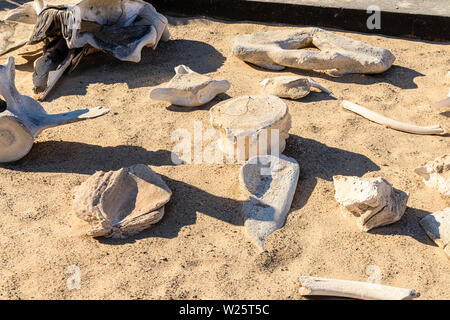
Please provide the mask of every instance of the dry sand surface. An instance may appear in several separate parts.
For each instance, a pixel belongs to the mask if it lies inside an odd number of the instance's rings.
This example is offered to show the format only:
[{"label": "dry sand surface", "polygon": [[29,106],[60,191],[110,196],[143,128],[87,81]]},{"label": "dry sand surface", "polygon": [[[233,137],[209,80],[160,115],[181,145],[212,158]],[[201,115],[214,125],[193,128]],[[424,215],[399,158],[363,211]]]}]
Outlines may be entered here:
[{"label": "dry sand surface", "polygon": [[[420,299],[450,299],[450,262],[445,255],[425,234],[417,222],[426,215],[450,206],[450,201],[433,189],[427,188],[413,171],[416,166],[450,151],[449,136],[419,136],[391,130],[343,110],[339,100],[347,99],[399,120],[422,125],[440,124],[448,130],[450,126],[449,111],[430,108],[429,103],[444,98],[448,91],[443,79],[450,65],[450,45],[354,33],[340,33],[390,50],[398,57],[392,68],[381,75],[350,75],[335,79],[319,73],[290,70],[270,72],[251,66],[231,56],[230,41],[234,35],[293,27],[242,22],[225,22],[202,18],[170,18],[171,41],[158,45],[158,50],[144,49],[142,61],[138,64],[119,61],[105,54],[90,55],[71,75],[65,75],[43,105],[51,114],[84,107],[107,106],[112,112],[101,118],[47,130],[39,137],[30,153],[18,162],[0,166],[0,299],[301,299],[298,293],[299,276],[308,275],[364,281],[368,281],[367,267],[373,265],[380,267],[382,284],[417,289],[421,294]],[[243,198],[238,185],[239,165],[173,164],[169,155],[176,144],[170,137],[174,130],[184,128],[193,132],[194,121],[202,121],[204,130],[209,128],[209,108],[224,99],[260,92],[259,82],[268,76],[296,74],[311,77],[334,93],[336,100],[318,91],[299,101],[286,100],[292,117],[292,127],[285,154],[299,161],[301,172],[298,187],[285,226],[270,236],[266,242],[266,251],[260,253],[246,234],[240,215]],[[71,208],[74,189],[97,170],[113,170],[138,163],[146,164],[161,175],[173,192],[163,220],[149,229],[125,240],[87,237],[87,224],[75,217]],[[396,187],[409,192],[410,197],[405,215],[400,222],[365,233],[358,230],[355,221],[342,217],[334,198],[333,175],[382,176]],[[204,107],[189,109],[150,100],[149,93],[152,88],[169,80],[174,74],[173,67],[183,63],[197,72],[230,81],[231,89]],[[20,54],[32,51],[37,47],[25,47],[10,53],[16,58],[18,90],[32,96],[32,59],[27,60]],[[81,289],[68,290],[66,282],[71,275],[65,272],[70,265],[78,266],[81,272]],[[1,64],[6,63],[7,55],[0,57]]]}]

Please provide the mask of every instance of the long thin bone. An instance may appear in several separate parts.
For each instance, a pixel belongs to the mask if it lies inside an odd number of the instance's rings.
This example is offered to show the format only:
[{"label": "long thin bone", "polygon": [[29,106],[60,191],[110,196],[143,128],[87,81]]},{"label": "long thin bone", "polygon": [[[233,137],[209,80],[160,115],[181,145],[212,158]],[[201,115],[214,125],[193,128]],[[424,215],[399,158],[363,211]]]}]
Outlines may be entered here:
[{"label": "long thin bone", "polygon": [[374,283],[345,280],[323,278],[306,276],[302,276],[300,279],[301,286],[300,291],[300,295],[321,296],[328,296],[343,297],[367,300],[408,300],[421,296],[415,290],[382,285]]},{"label": "long thin bone", "polygon": [[436,134],[440,134],[444,133],[444,129],[442,129],[439,125],[424,127],[414,125],[394,120],[377,113],[366,108],[346,100],[343,100],[342,104],[344,108],[353,112],[369,120],[396,130],[415,134],[430,135]]}]

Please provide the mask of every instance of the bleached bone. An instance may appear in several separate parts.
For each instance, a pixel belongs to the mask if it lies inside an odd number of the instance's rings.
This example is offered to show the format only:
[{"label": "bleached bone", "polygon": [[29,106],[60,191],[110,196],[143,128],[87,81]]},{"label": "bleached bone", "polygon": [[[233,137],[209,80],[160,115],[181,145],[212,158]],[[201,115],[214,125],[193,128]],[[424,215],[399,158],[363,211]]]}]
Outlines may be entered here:
[{"label": "bleached bone", "polygon": [[357,104],[344,100],[342,104],[344,108],[353,112],[367,119],[377,123],[396,130],[415,134],[428,135],[440,134],[444,133],[444,129],[441,128],[440,125],[429,126],[427,127],[418,126],[406,123],[391,119]]},{"label": "bleached bone", "polygon": [[[47,5],[39,14],[29,43],[33,44],[45,40],[50,43],[46,46],[46,51],[54,51],[48,53],[52,62],[38,63],[43,69],[35,68],[35,76],[49,78],[50,71],[56,71],[48,81],[47,86],[35,86],[35,92],[47,91],[39,97],[42,101],[67,68],[72,70],[87,53],[87,49],[92,48],[106,52],[123,61],[139,62],[141,58],[141,51],[145,46],[156,48],[160,40],[168,41],[170,36],[167,19],[156,11],[152,5],[142,0],[83,0],[74,5]],[[64,49],[58,40],[62,40],[66,43]]]},{"label": "bleached bone", "polygon": [[[288,67],[310,70],[320,70],[325,71],[334,76],[338,76],[349,73],[381,73],[390,68],[395,59],[394,55],[388,50],[366,44],[362,42],[332,33],[319,28],[297,28],[299,29],[281,30],[236,36],[232,42],[232,50],[234,55],[242,60],[270,70],[281,70]],[[315,46],[319,51],[306,49]]]},{"label": "bleached bone", "polygon": [[122,238],[139,232],[160,221],[164,215],[164,205],[170,200],[172,192],[157,173],[141,163],[130,167],[108,172],[99,171],[90,177],[82,184],[76,188],[73,203],[73,210],[77,217],[90,223],[91,228],[87,235],[95,237],[105,236]]},{"label": "bleached bone", "polygon": [[25,25],[12,21],[0,21],[0,56],[5,54],[11,51],[19,48],[27,43],[27,39],[23,35],[32,31],[29,26]]},{"label": "bleached bone", "polygon": [[280,153],[284,150],[291,126],[291,118],[286,103],[276,96],[268,95],[253,95],[251,96],[243,96],[225,101],[220,104],[216,105],[210,109],[210,120],[212,127],[218,130],[221,135],[221,141],[220,146],[225,154],[233,159],[240,161],[244,161],[248,159],[252,156]]},{"label": "bleached bone", "polygon": [[296,76],[277,76],[279,77],[267,78],[259,83],[263,86],[263,90],[265,94],[275,95],[282,98],[297,99],[303,98],[309,94],[312,86],[320,90],[329,94],[331,93],[322,86],[310,78],[304,78]]},{"label": "bleached bone", "polygon": [[226,92],[230,87],[228,80],[214,80],[207,76],[192,71],[188,66],[180,65],[175,68],[176,75],[163,87],[153,89],[150,94],[150,99],[168,101],[175,105],[190,107],[197,107],[209,102],[217,95]]},{"label": "bleached bone", "polygon": [[450,207],[448,207],[443,210],[434,213],[426,216],[420,220],[420,224],[427,234],[438,246],[442,248],[448,257],[450,259]]},{"label": "bleached bone", "polygon": [[29,2],[7,12],[4,20],[9,21],[13,21],[26,24],[30,24],[34,25],[36,23],[38,15],[46,5],[43,1],[35,1],[33,2]]},{"label": "bleached bone", "polygon": [[39,103],[28,96],[22,95],[17,91],[15,84],[15,77],[14,58],[10,57],[6,65],[0,66],[0,93],[6,101],[7,109],[0,114],[0,163],[16,161],[26,155],[30,150],[34,140],[38,134],[47,128],[98,117],[108,113],[109,109],[103,107],[99,107],[91,109],[85,109],[59,114],[47,114],[43,107]]},{"label": "bleached bone", "polygon": [[299,292],[302,296],[327,296],[342,297],[366,300],[409,300],[420,296],[420,294],[413,289],[408,289],[389,286],[373,283],[347,280],[323,278],[306,276],[301,276],[300,279],[301,286]]},{"label": "bleached bone", "polygon": [[449,87],[448,97],[444,99],[434,103],[433,104],[432,106],[435,107],[450,107],[450,89]]},{"label": "bleached bone", "polygon": [[256,245],[262,250],[264,250],[264,243],[266,238],[275,231],[283,226],[290,208],[296,189],[300,172],[298,163],[295,159],[281,155],[266,155],[250,158],[248,162],[242,166],[239,177],[240,187],[243,193],[249,197],[249,201],[244,204],[242,210],[245,221],[244,224],[247,231]]},{"label": "bleached bone", "polygon": [[422,177],[425,184],[430,187],[435,188],[441,193],[449,197],[450,197],[450,155],[444,155],[436,159],[416,168],[414,171],[416,173]]},{"label": "bleached bone", "polygon": [[382,178],[362,178],[350,176],[333,176],[333,180],[335,189],[335,200],[339,203],[342,214],[346,217],[356,217],[358,227],[363,231],[368,231],[373,228],[393,223],[401,219],[405,211],[409,195],[408,193],[392,187],[390,183]]}]

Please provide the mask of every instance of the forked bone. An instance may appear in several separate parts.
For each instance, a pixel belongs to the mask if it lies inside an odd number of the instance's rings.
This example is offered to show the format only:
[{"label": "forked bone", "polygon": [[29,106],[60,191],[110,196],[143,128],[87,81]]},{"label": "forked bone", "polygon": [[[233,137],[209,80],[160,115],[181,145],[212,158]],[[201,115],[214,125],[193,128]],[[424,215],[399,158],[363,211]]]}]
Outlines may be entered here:
[{"label": "forked bone", "polygon": [[190,107],[197,107],[209,102],[217,95],[227,91],[230,87],[228,80],[215,80],[207,76],[199,74],[193,71],[188,66],[180,65],[175,68],[176,75],[163,87],[153,89],[150,94],[150,99],[168,101],[174,105]]},{"label": "forked bone", "polygon": [[353,112],[367,119],[377,123],[396,130],[415,134],[428,135],[440,134],[444,133],[444,129],[441,128],[440,125],[429,126],[427,127],[418,126],[406,123],[391,119],[368,109],[362,106],[356,104],[349,101],[343,100],[342,104],[344,108]]},{"label": "forked bone", "polygon": [[34,140],[38,134],[47,128],[98,117],[110,112],[108,108],[100,107],[89,109],[85,109],[59,114],[47,114],[43,107],[36,101],[29,96],[21,95],[17,90],[15,84],[15,75],[14,58],[10,57],[6,65],[0,66],[0,93],[6,101],[7,109],[0,113],[0,163],[16,161],[26,155],[30,150]]},{"label": "forked bone", "polygon": [[346,280],[322,278],[306,276],[300,276],[301,289],[299,290],[301,295],[308,296],[327,296],[342,297],[367,300],[409,300],[420,296],[420,294],[413,289],[408,289],[389,286],[374,283]]},{"label": "forked bone", "polygon": [[[325,71],[334,76],[338,76],[348,73],[381,73],[390,68],[395,59],[394,55],[388,50],[366,44],[356,40],[329,32],[319,28],[297,28],[299,29],[281,30],[236,36],[232,42],[232,50],[234,55],[244,61],[272,70],[281,70],[287,67],[297,68],[307,70],[320,70]],[[309,47],[315,47],[320,50],[308,50]]]}]

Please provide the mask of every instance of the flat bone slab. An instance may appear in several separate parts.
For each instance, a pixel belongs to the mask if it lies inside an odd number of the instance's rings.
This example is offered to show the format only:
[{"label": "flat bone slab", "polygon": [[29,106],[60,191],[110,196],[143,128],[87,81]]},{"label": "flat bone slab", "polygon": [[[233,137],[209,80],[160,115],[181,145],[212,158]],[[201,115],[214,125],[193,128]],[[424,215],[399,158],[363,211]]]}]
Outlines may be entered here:
[{"label": "flat bone slab", "polygon": [[433,160],[415,169],[414,172],[421,176],[423,178],[423,182],[429,187],[437,189],[441,193],[446,196],[450,197],[450,155],[444,155]]},{"label": "flat bone slab", "polygon": [[[370,74],[383,72],[390,68],[396,57],[388,50],[374,46],[320,29],[321,28],[302,28],[264,32],[237,36],[232,41],[232,51],[235,56],[242,60],[270,70],[281,70],[287,67],[309,70],[325,71],[334,76],[338,76],[349,73],[365,73]],[[320,50],[309,50],[310,46]]]},{"label": "flat bone slab", "polygon": [[226,92],[230,87],[228,80],[215,80],[207,76],[192,71],[189,67],[182,65],[175,67],[176,75],[163,87],[153,89],[150,94],[150,97],[155,100],[160,100],[167,101],[175,105],[189,107],[197,107],[209,102],[217,95]]},{"label": "flat bone slab", "polygon": [[266,238],[275,231],[283,226],[290,208],[298,182],[300,169],[296,160],[282,155],[266,155],[251,158],[241,169],[239,178],[241,190],[249,197],[249,201],[243,205],[243,215],[245,220],[244,224],[247,231],[257,246],[264,251],[264,243]]},{"label": "flat bone slab", "polygon": [[221,132],[221,146],[223,151],[230,156],[236,156],[238,160],[248,160],[251,156],[262,155],[273,153],[282,153],[286,144],[285,140],[289,137],[289,130],[291,127],[291,117],[286,103],[278,97],[271,95],[254,95],[250,96],[243,96],[225,101],[215,106],[210,109],[210,120],[212,127]]},{"label": "flat bone slab", "polygon": [[340,204],[340,208],[344,216],[348,217],[352,216],[357,218],[357,225],[363,231],[368,231],[373,228],[390,224],[400,220],[405,211],[409,195],[408,193],[392,187],[390,183],[383,178],[361,178],[353,176],[333,176],[335,191],[335,199]]},{"label": "flat bone slab", "polygon": [[422,227],[430,238],[440,247],[441,247],[450,259],[450,207],[448,207],[443,210],[434,213],[426,216],[420,221]]},{"label": "flat bone slab", "polygon": [[0,56],[19,47],[27,43],[28,38],[24,38],[22,35],[26,34],[28,36],[31,32],[33,28],[28,25],[11,21],[0,21]]},{"label": "flat bone slab", "polygon": [[274,95],[283,98],[287,98],[296,100],[304,97],[308,95],[311,91],[311,87],[315,87],[327,93],[331,93],[330,92],[311,79],[295,76],[279,76],[277,77],[269,78],[265,79],[260,83],[263,87],[263,91],[265,94]]},{"label": "flat bone slab", "polygon": [[171,191],[164,182],[159,175],[143,164],[139,164],[130,167],[108,172],[98,171],[76,189],[73,204],[73,210],[77,217],[90,223],[91,229],[87,234],[94,237],[104,236],[121,238],[137,233],[160,221],[164,214],[164,205],[171,199]]}]

